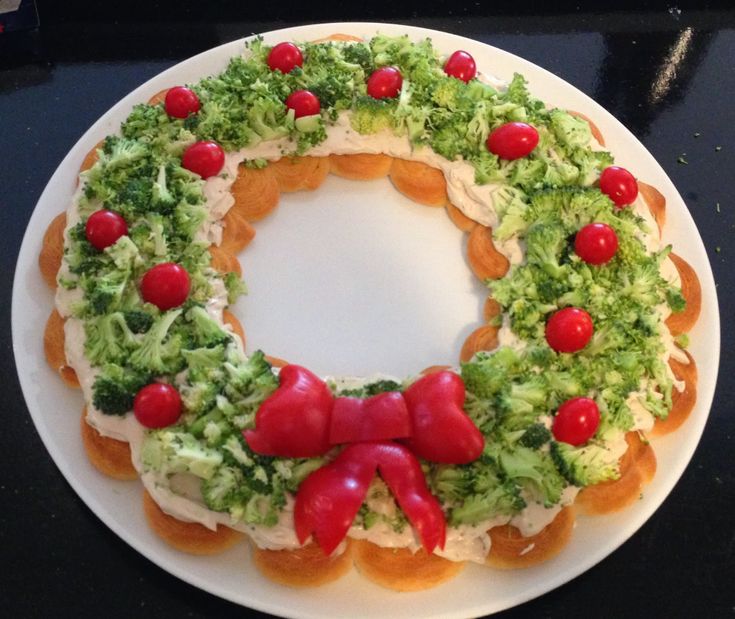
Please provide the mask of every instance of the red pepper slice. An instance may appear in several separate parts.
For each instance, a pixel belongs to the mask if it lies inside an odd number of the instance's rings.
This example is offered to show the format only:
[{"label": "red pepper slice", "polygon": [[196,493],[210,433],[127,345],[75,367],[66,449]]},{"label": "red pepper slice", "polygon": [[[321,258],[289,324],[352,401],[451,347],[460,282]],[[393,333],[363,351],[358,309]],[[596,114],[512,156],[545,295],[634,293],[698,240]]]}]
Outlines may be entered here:
[{"label": "red pepper slice", "polygon": [[362,443],[355,446],[357,454],[376,452],[379,472],[393,494],[398,504],[421,538],[422,544],[429,554],[437,546],[444,549],[446,530],[446,521],[439,502],[431,493],[426,483],[425,477],[418,460],[412,452],[404,446],[392,442],[379,444]]},{"label": "red pepper slice", "polygon": [[303,545],[312,533],[325,554],[330,555],[345,537],[357,513],[365,499],[370,483],[375,473],[375,463],[357,458],[351,458],[348,446],[335,460],[311,473],[301,484],[295,497],[294,516],[295,531],[300,542]]},{"label": "red pepper slice", "polygon": [[334,445],[353,442],[376,441],[407,437],[411,435],[411,425],[408,410],[402,395],[398,392],[386,392],[364,399],[352,397],[339,397],[335,399],[332,415],[330,430],[330,443]]},{"label": "red pepper slice", "polygon": [[297,365],[287,365],[281,369],[279,376],[280,384],[277,390],[262,403],[256,415],[254,430],[245,430],[243,434],[251,449],[260,455],[288,457],[313,457],[325,454],[330,449],[329,436],[330,415],[334,399],[326,384],[309,370]]},{"label": "red pepper slice", "polygon": [[294,513],[295,529],[299,540],[303,545],[312,533],[326,555],[330,555],[344,538],[367,494],[368,488],[377,468],[410,522],[418,532],[424,546],[429,554],[437,546],[444,548],[446,529],[446,522],[439,503],[429,490],[417,458],[404,446],[389,442],[375,443],[360,443],[349,445],[333,461],[309,475],[300,486],[296,496]]},{"label": "red pepper slice", "polygon": [[481,455],[484,445],[484,437],[464,411],[465,389],[463,381],[456,373],[443,371],[426,375],[412,384],[403,394],[412,418],[413,434],[410,438],[403,441],[418,457],[434,462],[452,464],[465,464],[473,461]]}]

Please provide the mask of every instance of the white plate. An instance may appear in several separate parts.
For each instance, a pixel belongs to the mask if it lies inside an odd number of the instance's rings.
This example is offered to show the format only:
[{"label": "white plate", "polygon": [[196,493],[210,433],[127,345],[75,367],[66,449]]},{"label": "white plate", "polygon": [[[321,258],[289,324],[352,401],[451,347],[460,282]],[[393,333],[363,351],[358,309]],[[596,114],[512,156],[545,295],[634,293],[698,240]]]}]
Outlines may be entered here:
[{"label": "white plate", "polygon": [[[590,568],[627,540],[658,508],[683,472],[699,440],[712,402],[719,357],[719,317],[712,273],[696,226],[676,189],[655,160],[625,127],[591,99],[554,75],[511,54],[462,37],[424,29],[386,24],[353,23],[304,26],[264,34],[268,44],[286,40],[311,40],[341,31],[367,37],[379,31],[390,34],[408,33],[413,39],[430,36],[443,53],[463,48],[473,54],[480,70],[508,80],[516,70],[528,78],[531,91],[549,104],[584,112],[598,124],[618,162],[664,193],[669,208],[665,237],[697,270],[703,289],[703,312],[691,336],[691,351],[699,365],[698,404],[683,430],[654,443],[659,465],[657,474],[640,501],[619,515],[579,519],[572,541],[556,559],[540,567],[507,573],[470,564],[458,578],[440,587],[420,593],[396,594],[373,585],[353,572],[336,583],[313,591],[282,588],[257,575],[242,546],[215,558],[192,557],[169,549],[150,532],[141,515],[139,483],[114,482],[94,472],[83,453],[78,428],[81,393],[65,388],[44,362],[41,333],[54,299],[38,273],[37,258],[49,220],[68,205],[83,156],[105,135],[115,132],[134,104],[145,101],[159,90],[221,71],[229,59],[243,50],[242,40],[207,51],[160,74],[132,92],[95,123],[71,150],[49,182],[31,218],[18,259],[12,299],[13,345],[22,389],[36,427],[54,461],[80,497],[121,538],[165,570],[194,585],[231,601],[278,615],[306,617],[462,617],[483,615],[510,607],[554,589]],[[259,235],[242,257],[251,294],[236,307],[254,345],[325,373],[367,373],[378,370],[405,376],[432,364],[453,362],[465,335],[480,322],[481,292],[463,261],[462,239],[440,209],[426,209],[404,199],[385,181],[352,184],[332,176],[318,192],[284,196],[276,216],[258,225]]]}]

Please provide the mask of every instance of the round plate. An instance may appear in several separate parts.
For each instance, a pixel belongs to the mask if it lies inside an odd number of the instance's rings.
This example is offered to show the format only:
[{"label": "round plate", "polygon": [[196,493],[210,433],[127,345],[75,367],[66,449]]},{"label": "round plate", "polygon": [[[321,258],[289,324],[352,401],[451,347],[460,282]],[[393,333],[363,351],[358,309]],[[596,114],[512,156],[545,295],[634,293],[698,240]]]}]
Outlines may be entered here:
[{"label": "round plate", "polygon": [[[507,52],[458,36],[407,26],[364,23],[334,23],[292,28],[263,35],[270,45],[285,40],[308,41],[339,32],[368,37],[378,32],[431,38],[444,54],[462,48],[474,55],[479,69],[507,80],[517,71],[527,76],[531,92],[549,104],[581,112],[595,120],[617,162],[660,190],[667,198],[668,220],[663,236],[698,272],[703,292],[702,314],[691,336],[691,351],[699,366],[698,403],[684,429],[653,443],[660,467],[640,501],[618,515],[579,519],[572,541],[557,558],[539,567],[507,573],[469,564],[456,580],[426,592],[398,594],[379,588],[352,571],[339,582],[314,590],[293,590],[273,584],[256,573],[243,545],[215,558],[193,557],[172,550],[152,534],[143,519],[139,482],[116,482],[98,474],[86,461],[77,426],[82,403],[80,392],[65,388],[45,363],[40,335],[54,300],[38,273],[37,260],[45,230],[52,217],[68,207],[83,156],[105,135],[115,132],[133,105],[174,84],[191,82],[224,69],[229,58],[244,50],[241,40],[207,51],[160,74],[129,94],[92,126],[67,155],[48,184],[30,220],[17,263],[12,302],[13,345],[22,389],[34,423],[54,461],[80,497],[120,537],[162,568],[197,587],[240,604],[279,615],[306,617],[462,617],[483,615],[516,605],[561,585],[596,564],[624,542],[654,513],[682,474],[700,438],[713,397],[719,354],[719,318],[713,278],[700,236],[686,206],[661,167],[627,129],[591,99],[554,75]],[[385,180],[361,184],[331,177],[317,192],[283,196],[277,215],[257,226],[260,235],[245,253],[245,274],[252,292],[236,308],[255,346],[329,374],[368,373],[379,370],[405,376],[436,363],[454,363],[463,337],[480,322],[483,296],[464,262],[462,240],[441,209],[427,209],[404,200]]]}]

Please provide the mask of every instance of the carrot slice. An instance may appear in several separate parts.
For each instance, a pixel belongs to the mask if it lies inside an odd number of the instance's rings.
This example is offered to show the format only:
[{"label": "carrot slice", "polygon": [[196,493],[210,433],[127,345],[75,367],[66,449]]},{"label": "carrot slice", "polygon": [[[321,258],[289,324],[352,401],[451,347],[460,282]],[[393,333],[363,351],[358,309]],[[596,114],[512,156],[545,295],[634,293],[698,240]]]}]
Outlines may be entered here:
[{"label": "carrot slice", "polygon": [[330,172],[341,177],[353,180],[371,180],[384,177],[388,175],[391,169],[393,162],[393,158],[389,156],[380,154],[354,154],[352,155],[330,155]]},{"label": "carrot slice", "polygon": [[238,318],[228,310],[223,310],[223,321],[227,324],[231,326],[233,330],[240,338],[244,348],[246,343],[244,330]]},{"label": "carrot slice", "polygon": [[579,112],[568,110],[568,113],[574,116],[586,121],[590,127],[591,132],[593,136],[596,140],[601,146],[605,146],[605,141],[603,135],[599,129],[589,117]]},{"label": "carrot slice", "polygon": [[494,350],[498,345],[498,335],[499,327],[491,325],[483,325],[472,332],[466,339],[462,347],[460,354],[460,361],[464,363],[469,361],[477,352]]},{"label": "carrot slice", "polygon": [[662,233],[666,219],[666,198],[655,187],[638,180],[638,187],[640,193],[647,205],[659,228],[659,233]]},{"label": "carrot slice", "polygon": [[223,219],[224,227],[220,249],[231,254],[236,254],[243,250],[252,240],[255,236],[256,232],[252,225],[235,209],[231,208],[226,214]]},{"label": "carrot slice", "polygon": [[65,345],[64,320],[55,308],[48,317],[44,332],[44,352],[46,360],[51,369],[59,374],[66,385],[72,388],[80,388],[80,384],[74,369],[67,365],[65,350]]},{"label": "carrot slice", "polygon": [[692,357],[688,352],[684,351],[688,359],[688,365],[673,358],[669,359],[669,364],[676,379],[684,382],[685,387],[682,393],[675,389],[672,393],[672,407],[666,419],[656,419],[651,436],[660,436],[671,433],[677,429],[687,420],[695,405],[697,397],[697,384],[698,374],[697,367]]},{"label": "carrot slice", "polygon": [[466,232],[470,232],[478,223],[465,215],[460,209],[448,202],[446,206],[447,213],[450,219],[459,230]]},{"label": "carrot slice", "polygon": [[154,106],[165,102],[165,98],[167,94],[169,89],[168,88],[158,92],[149,99],[148,102],[149,105]]},{"label": "carrot slice", "polygon": [[208,250],[211,256],[210,266],[220,273],[225,274],[231,272],[235,272],[240,278],[242,275],[242,267],[237,257],[217,246],[213,245],[208,248]]},{"label": "carrot slice", "polygon": [[231,189],[235,202],[233,208],[249,222],[258,221],[270,214],[278,205],[280,194],[278,182],[271,166],[261,169],[255,169],[242,165],[238,169],[237,177]]}]

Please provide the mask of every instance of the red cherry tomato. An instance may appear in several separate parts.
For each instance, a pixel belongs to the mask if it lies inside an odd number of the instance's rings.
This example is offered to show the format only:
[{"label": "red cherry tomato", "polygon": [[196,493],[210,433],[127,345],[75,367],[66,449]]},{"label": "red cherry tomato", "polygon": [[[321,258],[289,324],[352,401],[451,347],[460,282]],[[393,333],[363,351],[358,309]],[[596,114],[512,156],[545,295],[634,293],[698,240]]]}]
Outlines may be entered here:
[{"label": "red cherry tomato", "polygon": [[610,166],[604,169],[600,177],[600,190],[611,198],[617,207],[621,207],[632,204],[635,200],[638,194],[638,186],[635,177],[627,170],[621,167],[615,166]]},{"label": "red cherry tomato", "polygon": [[198,112],[200,108],[200,102],[198,96],[190,89],[186,87],[178,86],[168,90],[165,97],[165,110],[168,115],[175,118],[186,118],[191,114]]},{"label": "red cherry tomato", "polygon": [[487,147],[489,151],[503,159],[510,160],[514,160],[529,155],[537,145],[539,140],[539,135],[537,131],[533,126],[520,122],[509,122],[493,130],[488,137],[487,142]]},{"label": "red cherry tomato", "polygon": [[183,304],[190,292],[190,280],[188,272],[180,265],[173,263],[163,263],[150,268],[143,276],[140,287],[143,300],[157,306],[160,310],[165,311]]},{"label": "red cherry tomato", "polygon": [[221,146],[213,141],[199,141],[188,147],[184,152],[182,159],[182,166],[187,169],[199,175],[204,179],[217,175],[221,171],[224,166],[225,160],[225,155]]},{"label": "red cherry tomato", "polygon": [[595,435],[600,422],[600,415],[598,407],[594,400],[584,397],[577,397],[566,401],[560,406],[553,421],[552,432],[556,440],[576,446],[582,445]]},{"label": "red cherry tomato", "polygon": [[173,424],[179,419],[182,409],[182,401],[179,393],[172,385],[161,383],[152,383],[142,388],[135,396],[133,406],[134,415],[140,424],[148,428],[162,428]]},{"label": "red cherry tomato", "polygon": [[290,42],[283,42],[274,46],[269,53],[267,60],[267,64],[272,71],[278,70],[285,74],[289,73],[297,66],[301,67],[303,64],[303,55],[297,46]]},{"label": "red cherry tomato", "polygon": [[122,216],[109,210],[104,209],[94,212],[88,219],[85,228],[85,234],[88,241],[98,250],[102,250],[116,243],[119,238],[128,234],[128,228],[126,223]]},{"label": "red cherry tomato", "polygon": [[468,53],[459,49],[451,55],[444,66],[444,72],[448,75],[459,79],[467,83],[476,76],[476,64],[474,58]]},{"label": "red cherry tomato", "polygon": [[618,246],[618,240],[615,231],[607,224],[594,222],[587,225],[580,229],[576,235],[574,245],[576,254],[589,264],[600,265],[608,262],[616,253]]},{"label": "red cherry tomato", "polygon": [[295,118],[314,115],[320,113],[320,102],[317,96],[309,90],[299,90],[292,93],[286,100],[286,106],[295,111]]},{"label": "red cherry tomato", "polygon": [[550,347],[557,352],[572,353],[583,349],[592,337],[594,329],[591,317],[585,310],[574,307],[568,307],[554,313],[547,322],[545,332],[546,339]]},{"label": "red cherry tomato", "polygon": [[402,87],[403,79],[399,70],[393,67],[383,67],[373,72],[368,79],[367,84],[367,93],[372,97],[376,99],[393,98],[398,95]]}]

